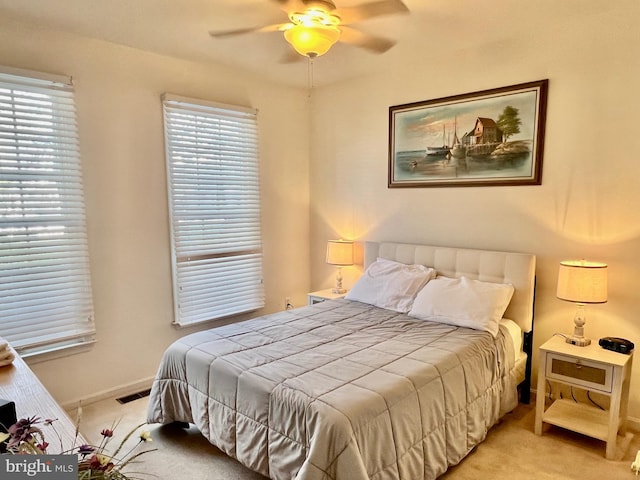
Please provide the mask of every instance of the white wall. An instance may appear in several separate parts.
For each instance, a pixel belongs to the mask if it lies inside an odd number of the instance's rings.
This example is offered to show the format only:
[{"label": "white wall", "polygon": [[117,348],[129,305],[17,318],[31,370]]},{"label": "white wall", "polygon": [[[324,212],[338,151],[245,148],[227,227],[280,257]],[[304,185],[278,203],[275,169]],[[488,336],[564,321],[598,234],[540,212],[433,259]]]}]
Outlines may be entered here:
[{"label": "white wall", "polygon": [[[639,2],[611,2],[607,13],[559,19],[541,9],[531,23],[536,29],[523,26],[522,35],[497,45],[483,45],[480,36],[472,36],[465,50],[447,50],[445,41],[435,49],[430,45],[414,45],[413,54],[396,60],[391,54],[389,68],[381,73],[316,90],[312,112],[311,219],[311,288],[316,289],[332,285],[334,270],[323,263],[326,240],[338,237],[358,239],[388,240],[489,249],[537,253],[537,290],[534,343],[536,348],[556,332],[571,333],[574,306],[555,298],[558,261],[581,257],[609,264],[609,302],[587,308],[587,334],[596,340],[604,335],[629,338],[640,347],[640,325],[637,282],[640,272],[640,135],[636,132],[640,101],[640,34],[636,24],[640,14]],[[542,186],[387,189],[388,110],[391,106],[544,79],[550,79]],[[631,383],[630,415],[640,418],[640,368],[636,368]],[[344,269],[346,287],[354,281],[358,268]]]},{"label": "white wall", "polygon": [[165,92],[226,103],[250,106],[259,109],[262,191],[263,195],[264,269],[267,303],[263,313],[283,309],[285,296],[290,296],[296,305],[305,302],[309,276],[308,103],[306,92],[280,87],[232,69],[186,62],[103,42],[90,40],[0,20],[0,65],[71,75],[75,83],[81,151],[85,179],[90,255],[98,342],[86,352],[33,364],[33,369],[58,401],[65,405],[122,387],[135,387],[154,376],[162,353],[169,343],[192,330],[178,330],[172,326],[172,290],[163,131],[160,95]]}]

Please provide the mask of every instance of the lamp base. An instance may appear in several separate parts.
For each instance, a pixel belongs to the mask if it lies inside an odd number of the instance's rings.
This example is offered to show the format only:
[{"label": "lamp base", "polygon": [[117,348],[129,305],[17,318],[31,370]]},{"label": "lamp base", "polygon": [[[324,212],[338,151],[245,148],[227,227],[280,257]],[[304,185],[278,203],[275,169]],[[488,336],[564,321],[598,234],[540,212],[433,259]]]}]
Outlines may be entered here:
[{"label": "lamp base", "polygon": [[343,288],[337,288],[337,287],[332,289],[332,293],[337,294],[342,294],[346,293],[347,290]]},{"label": "lamp base", "polygon": [[566,343],[568,343],[577,346],[583,347],[591,344],[591,339],[582,337],[571,336],[567,336],[566,339]]}]

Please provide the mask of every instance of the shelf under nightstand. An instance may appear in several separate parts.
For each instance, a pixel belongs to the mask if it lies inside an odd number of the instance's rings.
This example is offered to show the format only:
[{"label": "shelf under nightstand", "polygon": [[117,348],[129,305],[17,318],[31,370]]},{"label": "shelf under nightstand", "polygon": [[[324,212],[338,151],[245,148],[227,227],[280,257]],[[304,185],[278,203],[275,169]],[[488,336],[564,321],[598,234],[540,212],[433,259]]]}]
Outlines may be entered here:
[{"label": "shelf under nightstand", "polygon": [[560,399],[553,402],[553,404],[544,412],[543,421],[564,428],[601,440],[606,441],[609,433],[609,417],[607,412],[583,403],[579,403],[566,399]]}]

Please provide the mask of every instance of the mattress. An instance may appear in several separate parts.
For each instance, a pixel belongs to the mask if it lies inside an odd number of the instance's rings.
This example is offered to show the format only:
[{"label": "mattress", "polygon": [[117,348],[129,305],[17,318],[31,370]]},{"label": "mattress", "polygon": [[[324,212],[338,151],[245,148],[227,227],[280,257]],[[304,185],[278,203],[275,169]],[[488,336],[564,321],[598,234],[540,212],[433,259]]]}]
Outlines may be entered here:
[{"label": "mattress", "polygon": [[416,319],[400,313],[341,298],[184,336],[166,350],[152,388],[148,413],[149,423],[189,422],[194,424],[211,443],[253,470],[275,480],[337,480],[434,479],[464,458],[487,434],[490,427],[517,404],[517,386],[524,372],[522,357],[515,352],[510,327],[502,323],[496,339],[489,333]]}]

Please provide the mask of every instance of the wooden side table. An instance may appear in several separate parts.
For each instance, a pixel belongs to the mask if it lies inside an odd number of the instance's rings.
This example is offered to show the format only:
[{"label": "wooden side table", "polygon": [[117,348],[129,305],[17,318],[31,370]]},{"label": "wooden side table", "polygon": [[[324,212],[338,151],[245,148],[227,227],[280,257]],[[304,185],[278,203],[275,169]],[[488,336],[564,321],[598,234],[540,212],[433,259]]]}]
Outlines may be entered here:
[{"label": "wooden side table", "polygon": [[[606,442],[606,459],[614,458],[618,432],[626,434],[627,409],[633,354],[627,355],[603,349],[596,343],[583,347],[568,344],[561,336],[554,336],[540,347],[536,406],[535,433],[541,436],[543,423],[548,423],[580,433]],[[545,410],[546,387],[547,381],[555,382],[610,396],[609,410],[602,410],[594,406],[565,399],[557,399]]]},{"label": "wooden side table", "polygon": [[308,300],[308,305],[310,305],[332,299],[343,298],[347,293],[333,293],[331,288],[327,289],[309,293],[307,294]]},{"label": "wooden side table", "polygon": [[[37,416],[42,420],[49,419],[57,419],[54,425],[63,442],[62,449],[65,450],[71,448],[76,437],[76,427],[62,407],[57,403],[21,357],[17,355],[11,365],[0,367],[0,398],[15,402],[17,419]],[[48,452],[53,454],[60,453],[60,443],[55,433],[51,427],[41,426],[49,445]],[[86,440],[78,434],[76,442],[77,446],[84,444]]]}]

